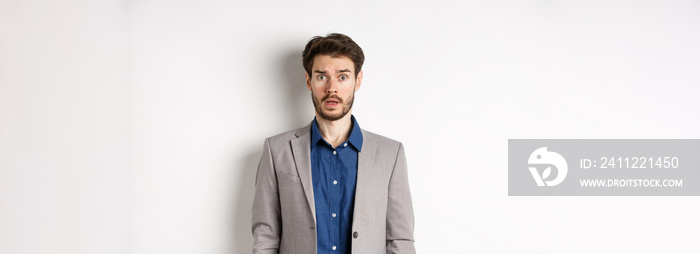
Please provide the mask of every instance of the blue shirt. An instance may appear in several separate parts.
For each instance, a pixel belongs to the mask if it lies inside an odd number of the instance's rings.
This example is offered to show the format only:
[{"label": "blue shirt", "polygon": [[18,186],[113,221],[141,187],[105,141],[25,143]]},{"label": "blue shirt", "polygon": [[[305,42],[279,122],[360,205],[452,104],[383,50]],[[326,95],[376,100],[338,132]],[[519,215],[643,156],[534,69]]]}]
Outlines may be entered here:
[{"label": "blue shirt", "polygon": [[334,148],[322,138],[317,125],[316,119],[312,122],[311,139],[311,151],[310,155],[316,216],[317,242],[317,254],[351,253],[351,236],[358,161],[358,154],[361,150],[363,138],[360,128],[355,118],[351,115],[352,127],[348,140]]}]

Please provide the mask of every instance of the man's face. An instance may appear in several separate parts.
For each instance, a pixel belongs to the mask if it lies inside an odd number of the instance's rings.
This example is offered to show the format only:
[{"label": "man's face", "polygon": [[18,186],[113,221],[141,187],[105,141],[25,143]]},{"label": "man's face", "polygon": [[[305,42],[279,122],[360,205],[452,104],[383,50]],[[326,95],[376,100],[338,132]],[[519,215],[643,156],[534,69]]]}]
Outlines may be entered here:
[{"label": "man's face", "polygon": [[312,100],[317,113],[321,117],[327,120],[333,121],[341,119],[347,115],[351,111],[354,98],[354,92],[360,89],[362,74],[362,70],[355,78],[354,64],[350,58],[344,56],[334,57],[326,55],[316,55],[313,60],[312,73],[310,77],[306,72],[306,79],[307,87],[311,92]]}]

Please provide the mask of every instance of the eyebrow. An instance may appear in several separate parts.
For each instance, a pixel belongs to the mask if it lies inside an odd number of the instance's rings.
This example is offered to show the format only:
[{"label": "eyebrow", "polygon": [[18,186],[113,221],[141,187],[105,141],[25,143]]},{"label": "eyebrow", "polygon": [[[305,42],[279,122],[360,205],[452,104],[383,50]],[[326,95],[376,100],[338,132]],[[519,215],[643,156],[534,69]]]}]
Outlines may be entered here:
[{"label": "eyebrow", "polygon": [[[313,71],[314,73],[327,74],[327,71],[319,70],[315,70]],[[342,73],[346,72],[351,73],[353,72],[347,69],[342,69],[338,71]]]}]

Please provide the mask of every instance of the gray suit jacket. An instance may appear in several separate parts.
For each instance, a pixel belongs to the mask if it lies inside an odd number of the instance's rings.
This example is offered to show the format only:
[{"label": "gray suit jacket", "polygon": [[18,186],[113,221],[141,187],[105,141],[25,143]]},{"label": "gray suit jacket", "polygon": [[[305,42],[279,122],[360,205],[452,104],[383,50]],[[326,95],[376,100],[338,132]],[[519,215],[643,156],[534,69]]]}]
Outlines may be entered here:
[{"label": "gray suit jacket", "polygon": [[[254,240],[253,253],[306,254],[316,253],[316,222],[310,158],[311,124],[300,129],[287,132],[266,139],[256,178],[256,188],[252,211],[252,229]],[[413,233],[414,229],[414,218],[404,150],[401,143],[362,129],[363,139],[362,151],[358,155],[358,170],[352,228],[352,254],[404,253],[415,253]]]}]

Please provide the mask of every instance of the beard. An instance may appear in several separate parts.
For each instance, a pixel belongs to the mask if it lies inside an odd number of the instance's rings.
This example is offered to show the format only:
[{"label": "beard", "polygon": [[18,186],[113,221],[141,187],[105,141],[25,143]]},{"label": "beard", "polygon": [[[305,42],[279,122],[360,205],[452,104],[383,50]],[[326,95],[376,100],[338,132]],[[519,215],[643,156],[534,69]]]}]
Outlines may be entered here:
[{"label": "beard", "polygon": [[[354,96],[355,92],[353,91],[349,98],[347,98],[348,103],[346,104],[343,102],[345,101],[338,96],[334,94],[330,94],[323,97],[323,98],[319,99],[312,93],[311,95],[314,107],[319,116],[324,119],[331,121],[335,121],[341,119],[347,115],[350,111],[354,102]],[[324,111],[323,102],[331,98],[338,100],[339,105],[343,105],[340,111],[335,113],[329,112]]]}]

